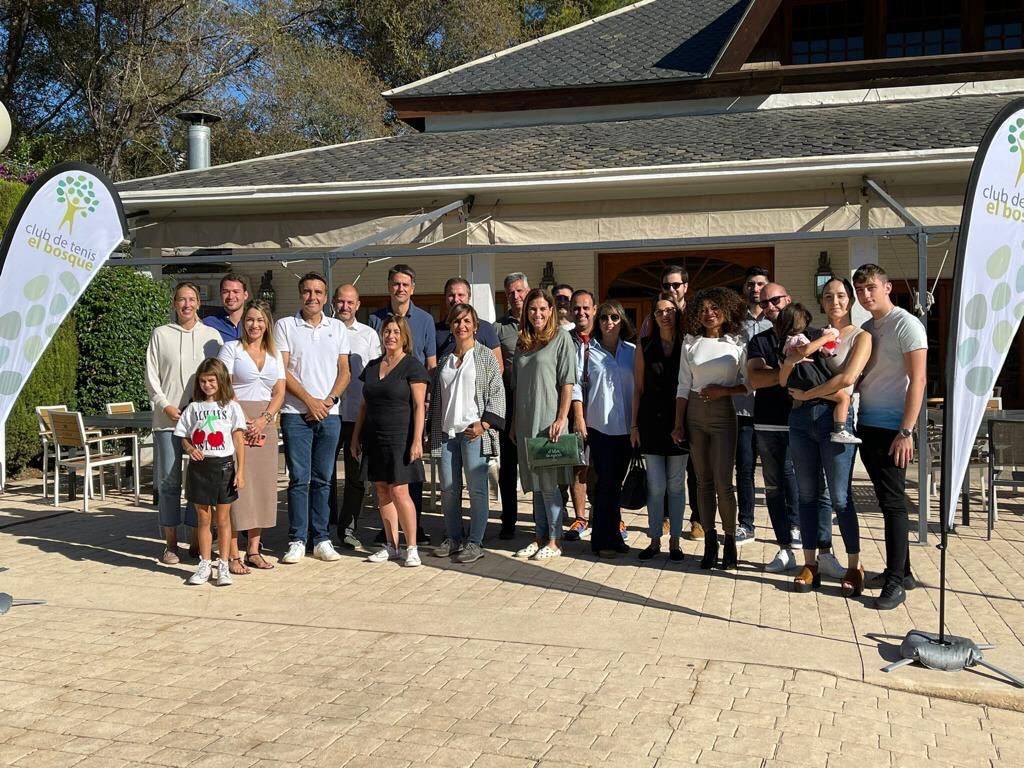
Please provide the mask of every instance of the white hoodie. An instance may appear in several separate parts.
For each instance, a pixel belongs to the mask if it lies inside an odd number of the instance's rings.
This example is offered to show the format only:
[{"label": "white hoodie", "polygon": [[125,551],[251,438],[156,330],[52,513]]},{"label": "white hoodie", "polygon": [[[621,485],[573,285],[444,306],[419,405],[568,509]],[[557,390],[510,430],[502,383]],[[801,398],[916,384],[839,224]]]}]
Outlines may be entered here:
[{"label": "white hoodie", "polygon": [[153,406],[153,430],[174,430],[175,424],[162,409],[172,404],[182,411],[191,400],[195,374],[198,367],[206,358],[216,358],[222,345],[222,340],[218,331],[197,321],[189,331],[176,323],[170,323],[154,329],[147,351],[146,384]]}]

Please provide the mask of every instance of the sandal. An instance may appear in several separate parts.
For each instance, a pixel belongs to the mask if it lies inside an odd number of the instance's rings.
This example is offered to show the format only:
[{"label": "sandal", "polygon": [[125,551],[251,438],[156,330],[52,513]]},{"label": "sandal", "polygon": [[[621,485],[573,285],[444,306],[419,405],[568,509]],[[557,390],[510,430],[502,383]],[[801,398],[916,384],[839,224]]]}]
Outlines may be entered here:
[{"label": "sandal", "polygon": [[794,580],[793,587],[796,592],[803,593],[809,592],[813,589],[819,588],[821,583],[821,577],[816,564],[814,565],[805,565]]},{"label": "sandal", "polygon": [[240,557],[229,558],[229,572],[234,575],[248,575],[251,571],[242,560],[241,556]]},{"label": "sandal", "polygon": [[862,565],[856,569],[848,569],[841,581],[841,591],[844,597],[848,598],[857,597],[863,593],[865,578],[865,573]]},{"label": "sandal", "polygon": [[257,552],[258,553],[246,553],[245,564],[257,569],[273,569],[275,566],[267,560],[261,553]]}]

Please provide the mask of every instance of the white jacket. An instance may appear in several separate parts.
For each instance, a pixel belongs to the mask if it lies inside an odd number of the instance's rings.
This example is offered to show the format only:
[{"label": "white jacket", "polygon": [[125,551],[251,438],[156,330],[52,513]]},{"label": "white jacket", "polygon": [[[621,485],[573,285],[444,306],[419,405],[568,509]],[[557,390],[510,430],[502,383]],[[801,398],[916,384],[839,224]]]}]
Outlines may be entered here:
[{"label": "white jacket", "polygon": [[191,400],[195,374],[198,367],[206,358],[216,358],[222,345],[222,339],[218,331],[197,321],[190,331],[174,322],[154,328],[147,351],[146,384],[153,407],[153,430],[171,430],[176,424],[162,410],[169,405],[174,405],[182,411]]}]

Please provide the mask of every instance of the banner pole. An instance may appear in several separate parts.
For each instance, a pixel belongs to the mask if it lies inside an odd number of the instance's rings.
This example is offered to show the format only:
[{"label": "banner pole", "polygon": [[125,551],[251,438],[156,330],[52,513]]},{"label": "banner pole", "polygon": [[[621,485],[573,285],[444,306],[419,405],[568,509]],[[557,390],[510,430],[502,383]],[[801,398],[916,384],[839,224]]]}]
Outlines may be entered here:
[{"label": "banner pole", "polygon": [[[927,389],[923,394],[922,401],[918,417],[918,440],[919,538],[919,544],[926,544],[928,540],[928,522],[931,498],[930,490],[931,470],[931,458],[928,442]],[[919,297],[918,304],[920,320],[927,330],[929,308],[928,275],[928,235],[922,228],[916,235],[919,275]]]}]

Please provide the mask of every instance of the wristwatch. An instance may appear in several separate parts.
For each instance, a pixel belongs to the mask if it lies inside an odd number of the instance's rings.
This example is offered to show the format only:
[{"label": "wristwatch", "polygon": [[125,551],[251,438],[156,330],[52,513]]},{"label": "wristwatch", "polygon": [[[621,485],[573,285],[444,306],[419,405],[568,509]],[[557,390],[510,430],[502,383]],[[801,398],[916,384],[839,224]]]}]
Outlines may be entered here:
[{"label": "wristwatch", "polygon": [[336,395],[330,397],[331,401],[332,399],[332,404],[336,404],[341,400],[340,396]]},{"label": "wristwatch", "polygon": [[901,437],[908,438],[912,437],[913,433],[912,429],[902,428],[899,430],[899,434]]}]

